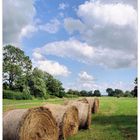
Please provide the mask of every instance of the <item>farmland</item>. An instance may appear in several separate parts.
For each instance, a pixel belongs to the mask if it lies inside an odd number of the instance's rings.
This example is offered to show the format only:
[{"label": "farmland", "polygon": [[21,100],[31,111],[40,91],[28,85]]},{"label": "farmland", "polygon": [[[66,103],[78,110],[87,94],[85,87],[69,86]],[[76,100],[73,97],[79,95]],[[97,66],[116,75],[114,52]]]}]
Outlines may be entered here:
[{"label": "farmland", "polygon": [[[136,140],[137,138],[137,98],[126,98],[104,97],[100,97],[100,105],[99,112],[96,114],[92,114],[92,124],[90,130],[80,130],[76,135],[69,138],[68,140]],[[65,99],[61,99],[57,98],[56,99],[40,100],[13,100],[3,99],[3,110],[5,111],[17,108],[28,108],[36,106],[40,106],[46,103],[46,102],[58,104],[62,104],[63,103]]]}]

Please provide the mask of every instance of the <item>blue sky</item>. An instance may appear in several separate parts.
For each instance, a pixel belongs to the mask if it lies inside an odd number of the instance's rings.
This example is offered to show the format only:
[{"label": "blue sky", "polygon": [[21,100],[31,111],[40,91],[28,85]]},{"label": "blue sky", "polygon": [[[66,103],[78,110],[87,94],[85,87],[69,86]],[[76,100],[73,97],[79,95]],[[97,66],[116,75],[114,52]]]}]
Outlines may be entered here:
[{"label": "blue sky", "polygon": [[119,88],[125,90],[132,90],[134,85],[133,82],[137,74],[137,1],[135,0],[78,0],[79,1],[71,0],[62,1],[58,0],[49,1],[51,0],[30,0],[26,1],[20,0],[5,0],[3,3],[3,45],[12,44],[24,50],[26,55],[30,56],[34,66],[48,72],[53,75],[61,81],[66,89],[73,88],[73,89],[82,90],[82,89],[91,90],[99,89],[104,94],[107,87],[111,87],[114,89]]}]

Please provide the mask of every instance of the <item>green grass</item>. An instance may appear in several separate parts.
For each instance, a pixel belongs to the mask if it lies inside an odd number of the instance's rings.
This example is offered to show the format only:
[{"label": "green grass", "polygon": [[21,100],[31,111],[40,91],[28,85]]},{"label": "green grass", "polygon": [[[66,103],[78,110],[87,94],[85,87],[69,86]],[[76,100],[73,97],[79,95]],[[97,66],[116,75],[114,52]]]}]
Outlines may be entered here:
[{"label": "green grass", "polygon": [[[60,99],[62,98],[54,98],[55,99],[40,100],[42,99],[38,100],[40,99],[28,100],[17,100],[3,99],[3,110],[4,112],[12,109],[25,108],[29,108],[43,105],[47,103],[60,104],[61,104],[65,101],[64,100],[72,99],[72,98],[62,99],[64,98]],[[78,98],[73,98],[74,99],[72,100],[76,99]]]},{"label": "green grass", "polygon": [[102,98],[104,97],[100,98],[100,108],[99,113],[95,115],[94,113],[92,116],[92,122],[91,129],[89,130],[85,130],[79,131],[79,133],[77,135],[73,136],[67,140],[136,140],[137,138],[137,99],[131,98]]},{"label": "green grass", "polygon": [[[101,97],[100,100],[100,108],[98,113],[92,115],[92,124],[90,130],[80,130],[76,135],[69,138],[68,140],[136,140],[137,138],[137,99],[135,98],[123,98],[105,97]],[[59,99],[39,100],[28,100],[30,101],[24,100],[19,100],[21,101],[14,100],[10,100],[4,99],[3,101],[3,105],[4,111],[11,109],[16,108],[27,108],[35,106],[39,106],[47,102],[52,103],[56,103],[60,104],[63,103],[64,99]],[[25,104],[27,103],[33,103],[31,104]]]}]

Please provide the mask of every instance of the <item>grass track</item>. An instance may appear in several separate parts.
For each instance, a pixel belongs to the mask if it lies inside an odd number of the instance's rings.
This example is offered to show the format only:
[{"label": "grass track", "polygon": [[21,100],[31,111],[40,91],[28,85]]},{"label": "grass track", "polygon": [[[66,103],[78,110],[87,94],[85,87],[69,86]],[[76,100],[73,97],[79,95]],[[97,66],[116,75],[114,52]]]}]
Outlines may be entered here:
[{"label": "grass track", "polygon": [[[92,115],[92,124],[90,130],[80,130],[77,135],[71,137],[67,140],[136,140],[137,138],[137,99],[135,98],[123,98],[105,97],[101,97],[100,100],[100,109],[98,113]],[[3,107],[4,111],[5,111],[16,108],[27,108],[37,106],[39,106],[46,103],[46,102],[62,104],[64,100],[62,99],[50,99],[46,101],[47,100],[32,100],[28,101],[20,100],[21,101],[13,100],[5,100],[4,98],[3,103]],[[30,103],[31,104],[26,104],[26,103]]]}]

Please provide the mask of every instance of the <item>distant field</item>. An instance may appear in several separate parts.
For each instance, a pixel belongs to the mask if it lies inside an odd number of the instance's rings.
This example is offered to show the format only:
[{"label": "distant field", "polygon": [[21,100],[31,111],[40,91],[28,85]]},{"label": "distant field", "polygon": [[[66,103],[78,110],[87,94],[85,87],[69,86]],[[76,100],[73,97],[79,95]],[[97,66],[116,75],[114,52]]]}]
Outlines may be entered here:
[{"label": "distant field", "polygon": [[50,103],[59,104],[63,103],[64,101],[64,99],[58,99],[60,98],[56,99],[58,98],[54,99],[42,100],[36,100],[38,99],[32,100],[17,100],[3,99],[3,110],[6,111],[13,109],[22,108],[29,108],[37,106],[40,106],[48,102]]},{"label": "distant field", "polygon": [[[135,98],[123,98],[105,97],[101,97],[100,100],[100,108],[99,113],[95,115],[94,113],[92,116],[92,122],[91,129],[89,130],[80,130],[77,135],[71,137],[67,140],[136,140],[137,138],[137,99]],[[3,102],[3,110],[6,111],[11,109],[20,108],[26,108],[43,105],[47,102],[52,103],[56,103],[60,104],[64,102],[64,99],[59,99],[39,100],[10,100],[4,99]]]}]

